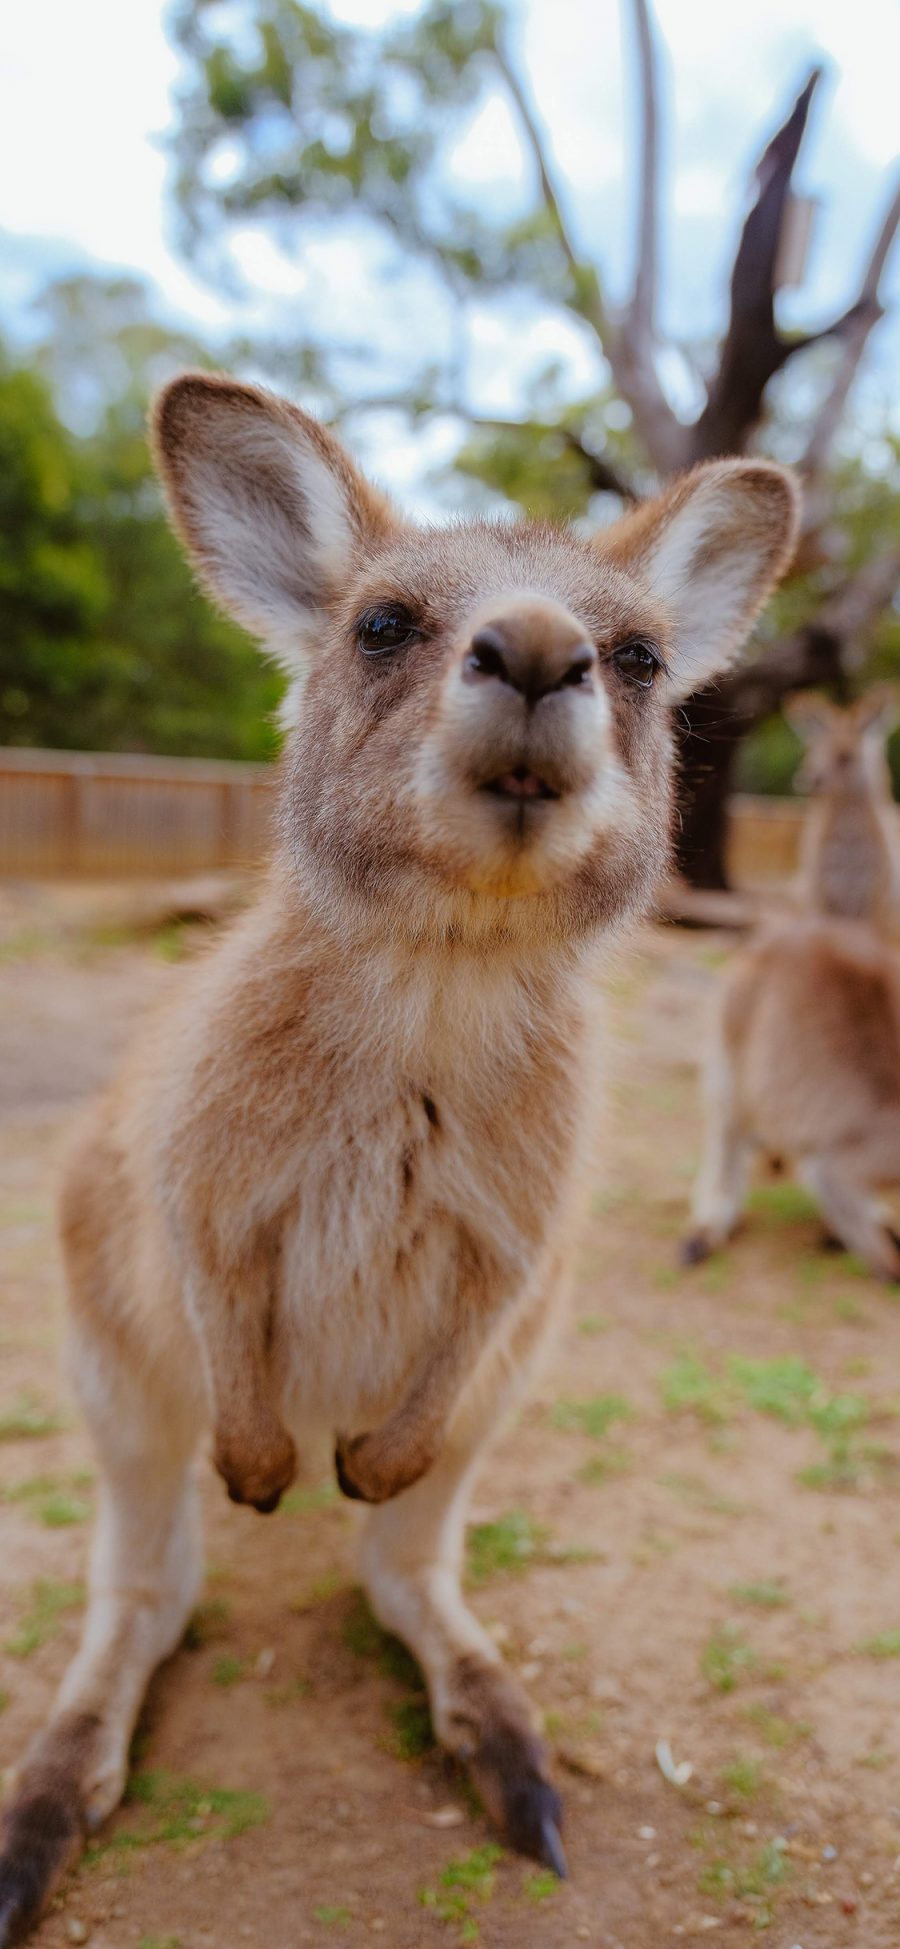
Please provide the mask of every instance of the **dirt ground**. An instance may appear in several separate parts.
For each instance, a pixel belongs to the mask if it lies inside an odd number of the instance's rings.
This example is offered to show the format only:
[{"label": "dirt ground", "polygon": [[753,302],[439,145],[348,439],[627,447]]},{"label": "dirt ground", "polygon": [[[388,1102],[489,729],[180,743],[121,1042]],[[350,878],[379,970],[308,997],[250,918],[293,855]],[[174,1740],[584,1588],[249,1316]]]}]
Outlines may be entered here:
[{"label": "dirt ground", "polygon": [[[699,1138],[693,1056],[728,949],[720,937],[647,929],[610,984],[617,1029],[606,1174],[596,1189],[569,1327],[532,1403],[504,1439],[473,1516],[471,1601],[542,1711],[566,1804],[570,1881],[563,1885],[497,1848],[462,1778],[432,1749],[416,1674],[368,1617],[352,1579],[353,1513],[324,1481],[267,1519],[231,1507],[210,1469],[205,1484],[210,1569],[207,1594],[186,1645],[156,1680],[137,1743],[132,1795],[65,1888],[35,1939],[43,1949],[86,1940],[96,1949],[292,1949],[301,1944],[567,1949],[578,1943],[641,1949],[708,1934],[725,1947],[764,1937],[776,1949],[895,1949],[900,1939],[900,1779],[896,1735],[900,1665],[898,1300],[842,1255],[824,1252],[811,1208],[783,1179],[761,1183],[734,1248],[693,1273],[677,1270],[676,1249]],[[59,1158],[78,1101],[104,1077],[144,1006],[174,980],[192,937],[174,930],[139,940],[48,895],[22,889],[0,894],[0,1485],[0,1753],[8,1764],[39,1724],[77,1639],[92,1491],[90,1450],[60,1377],[61,1285],[52,1218]],[[667,1740],[682,1784],[664,1778],[655,1750]]]}]

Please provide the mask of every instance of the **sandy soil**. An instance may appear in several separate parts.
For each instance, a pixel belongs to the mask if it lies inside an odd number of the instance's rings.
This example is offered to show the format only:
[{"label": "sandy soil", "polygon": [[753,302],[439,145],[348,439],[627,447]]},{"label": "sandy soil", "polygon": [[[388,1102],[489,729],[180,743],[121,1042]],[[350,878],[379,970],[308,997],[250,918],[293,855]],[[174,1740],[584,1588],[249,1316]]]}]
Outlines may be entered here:
[{"label": "sandy soil", "polygon": [[[597,1186],[570,1325],[534,1401],[503,1441],[474,1513],[472,1602],[543,1712],[566,1802],[571,1879],[564,1887],[499,1851],[463,1782],[431,1747],[415,1674],[368,1620],[352,1581],[353,1514],[324,1483],[267,1520],[231,1507],[210,1471],[206,1483],[210,1571],[207,1598],[186,1646],[156,1680],[139,1738],[135,1792],[66,1887],[35,1939],[42,1949],[88,1939],[95,1949],[295,1949],[295,1945],[382,1941],[396,1949],[477,1941],[492,1949],[590,1944],[639,1949],[709,1934],[725,1948],[764,1933],[774,1949],[894,1949],[900,1938],[900,1777],[895,1730],[900,1648],[897,1301],[844,1256],[825,1253],[809,1206],[783,1181],[762,1184],[734,1249],[695,1273],[678,1272],[674,1258],[699,1136],[692,1058],[725,953],[720,938],[646,931],[612,985],[618,1035],[606,1179]],[[39,1724],[75,1642],[92,1492],[90,1451],[59,1376],[62,1292],[52,1219],[58,1162],[78,1100],[102,1079],[142,1009],[174,979],[190,937],[125,940],[38,896],[8,897],[0,909],[0,1222],[4,1275],[0,1311],[1,1758],[8,1763]],[[693,1772],[681,1787],[665,1780],[654,1754],[661,1738]]]}]

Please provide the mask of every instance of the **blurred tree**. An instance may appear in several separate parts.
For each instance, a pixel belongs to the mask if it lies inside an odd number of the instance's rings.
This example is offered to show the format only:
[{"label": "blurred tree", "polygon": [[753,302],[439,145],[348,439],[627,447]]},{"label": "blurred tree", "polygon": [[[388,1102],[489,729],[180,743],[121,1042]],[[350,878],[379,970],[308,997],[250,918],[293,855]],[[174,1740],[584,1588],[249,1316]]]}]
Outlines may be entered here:
[{"label": "blurred tree", "polygon": [[[863,518],[849,528],[831,474],[836,435],[871,331],[881,317],[880,278],[900,220],[900,187],[890,199],[855,298],[844,314],[812,333],[786,333],[778,322],[777,291],[802,273],[802,206],[790,185],[820,73],[814,70],[761,156],[731,275],[729,313],[721,343],[706,361],[689,360],[659,339],[657,286],[659,153],[656,54],[647,0],[628,0],[640,80],[641,124],[634,282],[627,303],[613,311],[596,264],[573,232],[550,148],[510,51],[514,12],[489,0],[438,0],[376,32],[350,28],[298,0],[180,0],[171,21],[182,62],[173,150],[183,246],[209,278],[226,281],[235,274],[234,242],[247,227],[262,225],[294,252],[344,223],[355,237],[363,223],[393,257],[437,279],[454,328],[445,360],[415,368],[411,334],[404,343],[404,385],[399,397],[364,376],[380,367],[372,345],[307,335],[297,348],[296,373],[315,383],[326,409],[393,406],[455,415],[466,429],[457,467],[527,507],[561,516],[584,512],[598,495],[634,496],[674,470],[718,453],[747,451],[764,428],[769,445],[800,463],[807,483],[808,525],[798,558],[798,581],[772,618],[790,617],[717,692],[690,700],[678,723],[686,790],[680,849],[681,867],[699,885],[724,885],[725,800],[736,744],[751,726],[770,716],[788,690],[813,683],[847,684],[900,577],[900,471],[894,451],[872,468],[861,450],[852,468]],[[536,385],[517,424],[478,420],[467,392],[469,321],[486,292],[521,297],[577,321],[597,357],[597,388],[579,406],[563,400],[552,372]],[[532,175],[528,207],[513,220],[493,219],[453,173],[452,146],[477,105],[499,89],[514,116]],[[803,425],[786,441],[772,423],[773,379],[807,353],[820,367]],[[675,355],[699,402],[693,420],[680,418],[662,377]],[[871,524],[868,506],[887,498],[887,518]]]},{"label": "blurred tree", "polygon": [[275,738],[269,718],[282,688],[245,636],[199,598],[163,513],[146,443],[146,409],[149,390],[173,369],[202,361],[198,345],[155,320],[144,287],[132,280],[83,277],[63,279],[42,294],[36,315],[43,330],[27,369],[15,366],[7,354],[0,367],[0,742],[77,748],[154,750],[184,755],[265,758],[273,753]]}]

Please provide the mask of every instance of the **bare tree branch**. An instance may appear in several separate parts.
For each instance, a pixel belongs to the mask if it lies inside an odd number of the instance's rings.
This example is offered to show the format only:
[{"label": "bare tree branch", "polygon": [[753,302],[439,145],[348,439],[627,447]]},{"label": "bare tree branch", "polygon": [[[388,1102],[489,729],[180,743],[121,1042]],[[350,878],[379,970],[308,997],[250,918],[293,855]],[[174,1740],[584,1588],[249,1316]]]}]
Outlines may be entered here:
[{"label": "bare tree branch", "polygon": [[900,544],[895,544],[874,555],[827,599],[816,617],[817,625],[832,632],[842,643],[842,659],[846,668],[856,668],[861,661],[868,646],[866,640],[881,615],[893,601],[900,583]]},{"label": "bare tree branch", "polygon": [[637,46],[641,105],[641,149],[636,261],[633,294],[628,310],[629,323],[642,345],[649,349],[654,343],[658,248],[658,94],[653,42],[647,0],[630,0]]},{"label": "bare tree branch", "polygon": [[691,432],[691,458],[697,460],[723,453],[742,451],[761,414],[764,390],[771,378],[803,342],[782,337],[776,327],[774,309],[777,255],[793,173],[821,69],[812,70],[788,117],[766,146],[756,170],[757,197],[745,221],[732,272],[729,324],[721,350],[718,370],[709,388],[707,404]]},{"label": "bare tree branch", "polygon": [[616,385],[630,406],[637,431],[653,463],[664,475],[682,465],[685,431],[662,392],[652,361],[650,345],[639,347],[627,314],[621,324],[611,322],[603,303],[599,280],[592,264],[578,253],[563,211],[543,137],[529,101],[504,43],[498,38],[494,50],[495,59],[515,107],[538,171],[543,204],[552,220],[566,259],[572,282],[573,306],[592,328],[609,363]]},{"label": "bare tree branch", "polygon": [[[884,314],[878,293],[882,275],[900,224],[900,183],[898,179],[867,264],[857,301],[831,329],[831,335],[843,339],[843,350],[827,392],[815,420],[800,465],[806,477],[808,502],[820,500],[821,477],[828,462],[835,437],[871,331]],[[810,515],[825,512],[810,507]]]},{"label": "bare tree branch", "polygon": [[585,462],[592,488],[599,492],[605,491],[614,493],[627,502],[636,503],[641,498],[634,486],[608,458],[588,445],[583,437],[570,428],[564,427],[559,430],[568,446],[579,454]]},{"label": "bare tree branch", "polygon": [[[538,172],[543,203],[552,220],[569,267],[576,296],[584,297],[586,267],[575,248],[555,185],[548,155],[542,135],[524,88],[502,39],[498,35],[494,47],[494,56],[516,109]],[[592,296],[589,314],[590,320],[602,342],[608,327],[598,289],[595,304]]]}]

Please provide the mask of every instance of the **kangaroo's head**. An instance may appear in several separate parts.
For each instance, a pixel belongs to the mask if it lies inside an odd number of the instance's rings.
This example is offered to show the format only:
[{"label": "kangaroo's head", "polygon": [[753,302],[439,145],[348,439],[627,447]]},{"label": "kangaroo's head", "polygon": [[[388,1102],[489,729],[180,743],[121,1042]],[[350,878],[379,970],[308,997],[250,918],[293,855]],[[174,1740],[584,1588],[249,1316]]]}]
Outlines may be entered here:
[{"label": "kangaroo's head", "polygon": [[786,705],[786,716],[806,747],[795,781],[802,790],[836,800],[867,797],[890,798],[891,789],[884,744],[900,719],[900,692],[894,685],[877,685],[851,705],[841,708],[819,693],[800,693]]},{"label": "kangaroo's head", "polygon": [[480,521],[416,528],[365,481],[331,432],[286,402],[258,389],[203,375],[185,375],[166,388],[155,411],[157,455],[173,518],[204,585],[290,669],[282,831],[290,859],[318,912],[423,935],[496,932],[534,938],[591,933],[646,902],[667,859],[671,793],[670,707],[729,663],[791,551],[795,518],[795,491],[782,469],[759,462],[729,461],[705,465],[592,541],[544,524]]}]

